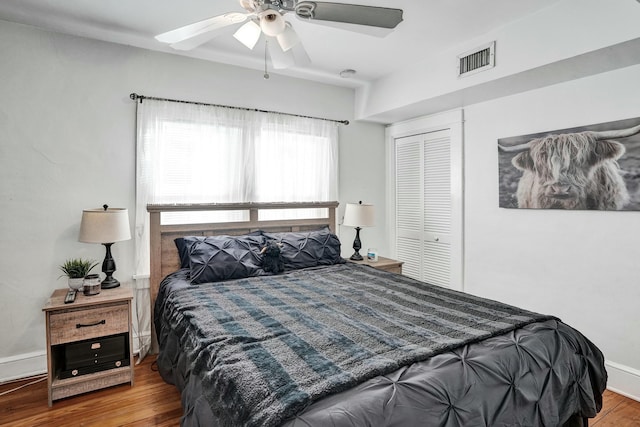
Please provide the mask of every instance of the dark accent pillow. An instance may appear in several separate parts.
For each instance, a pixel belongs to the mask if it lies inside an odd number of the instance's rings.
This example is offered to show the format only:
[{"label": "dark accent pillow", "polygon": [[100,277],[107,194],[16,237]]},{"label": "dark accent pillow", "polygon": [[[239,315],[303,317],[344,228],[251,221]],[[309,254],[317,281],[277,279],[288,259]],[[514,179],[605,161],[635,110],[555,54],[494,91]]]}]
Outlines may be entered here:
[{"label": "dark accent pillow", "polygon": [[326,227],[319,230],[300,232],[286,232],[278,233],[262,232],[267,239],[274,240],[280,244],[281,252],[284,262],[285,269],[296,269],[326,265],[330,265],[347,262],[341,256],[341,244],[337,236],[331,232],[330,228]]},{"label": "dark accent pillow", "polygon": [[189,263],[191,283],[196,284],[243,278],[265,274],[262,268],[262,257],[260,252],[265,243],[265,238],[261,236],[254,236],[244,235],[242,236],[233,236],[185,237],[183,242],[189,249]]},{"label": "dark accent pillow", "polygon": [[[190,268],[190,259],[189,248],[185,241],[185,237],[180,237],[173,240],[175,244],[179,255],[180,263],[180,268]],[[256,231],[245,234],[248,236],[262,236],[262,231]],[[190,237],[203,237],[201,236],[187,236]]]},{"label": "dark accent pillow", "polygon": [[190,268],[189,257],[189,249],[186,244],[184,238],[180,237],[175,239],[174,240],[178,253],[180,261],[180,268]]}]

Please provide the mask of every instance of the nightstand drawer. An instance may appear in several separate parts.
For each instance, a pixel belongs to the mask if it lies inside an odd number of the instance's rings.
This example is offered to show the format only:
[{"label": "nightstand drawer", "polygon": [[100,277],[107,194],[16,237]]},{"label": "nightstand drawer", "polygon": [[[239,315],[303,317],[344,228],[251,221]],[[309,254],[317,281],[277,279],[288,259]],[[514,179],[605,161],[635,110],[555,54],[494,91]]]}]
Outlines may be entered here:
[{"label": "nightstand drawer", "polygon": [[128,356],[126,337],[123,333],[115,336],[105,337],[70,343],[64,346],[64,358],[63,369],[72,369],[80,367],[92,366],[101,363],[123,359]]},{"label": "nightstand drawer", "polygon": [[128,304],[117,304],[85,309],[78,309],[52,313],[50,317],[50,345],[54,345],[76,341],[128,332],[129,328]]}]

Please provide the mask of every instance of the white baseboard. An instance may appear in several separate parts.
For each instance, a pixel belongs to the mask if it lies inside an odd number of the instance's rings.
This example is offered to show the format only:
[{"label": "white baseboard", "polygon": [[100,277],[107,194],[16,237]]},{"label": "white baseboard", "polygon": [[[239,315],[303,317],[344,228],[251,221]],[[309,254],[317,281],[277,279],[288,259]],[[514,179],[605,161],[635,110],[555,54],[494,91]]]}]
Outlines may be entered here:
[{"label": "white baseboard", "polygon": [[47,364],[46,351],[37,351],[4,358],[0,359],[0,384],[6,382],[29,377],[46,373],[47,371]]},{"label": "white baseboard", "polygon": [[640,370],[636,369],[610,361],[605,361],[605,365],[607,370],[608,376],[607,389],[637,401],[640,401]]}]

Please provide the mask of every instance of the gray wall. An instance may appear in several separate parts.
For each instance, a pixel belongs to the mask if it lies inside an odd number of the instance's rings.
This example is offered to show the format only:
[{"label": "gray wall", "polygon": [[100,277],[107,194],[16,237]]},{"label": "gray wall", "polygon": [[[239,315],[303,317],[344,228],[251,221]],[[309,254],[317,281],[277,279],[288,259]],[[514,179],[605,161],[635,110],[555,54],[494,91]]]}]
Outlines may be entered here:
[{"label": "gray wall", "polygon": [[640,97],[640,66],[634,66],[476,105],[465,108],[465,291],[557,316],[582,332],[601,348],[607,360],[609,387],[640,400],[640,312],[638,308],[640,299],[640,262],[640,212],[579,211],[504,209],[498,208],[498,161],[497,138],[507,137],[612,121],[640,116],[638,101]]}]

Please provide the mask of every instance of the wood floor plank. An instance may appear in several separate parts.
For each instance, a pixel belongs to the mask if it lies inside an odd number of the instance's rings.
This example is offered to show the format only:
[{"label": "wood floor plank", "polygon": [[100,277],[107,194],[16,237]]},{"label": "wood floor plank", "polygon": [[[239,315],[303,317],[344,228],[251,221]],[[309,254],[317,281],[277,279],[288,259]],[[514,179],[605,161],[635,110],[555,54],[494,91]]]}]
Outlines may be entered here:
[{"label": "wood floor plank", "polygon": [[[153,368],[154,356],[148,356],[140,365],[135,366],[135,386],[122,385],[54,402],[53,407],[48,408],[46,381],[42,381],[0,397],[0,427],[66,426],[99,427],[125,426],[130,427],[174,427],[179,425],[182,410],[180,396],[174,386],[165,383],[160,376]],[[640,427],[640,403],[607,390],[603,397],[603,407],[599,414],[588,423],[592,427]],[[28,383],[33,380],[8,383],[0,385],[0,393]]]},{"label": "wood floor plank", "polygon": [[599,413],[597,417],[590,421],[589,426],[600,427],[636,427],[640,426],[640,402],[638,402],[606,390],[603,401],[603,410]]},{"label": "wood floor plank", "polygon": [[610,412],[614,411],[617,406],[624,401],[624,397],[620,395],[615,393],[606,392],[603,396],[603,407],[596,417],[590,420],[590,427],[591,425],[595,426],[600,421],[606,417]]}]

